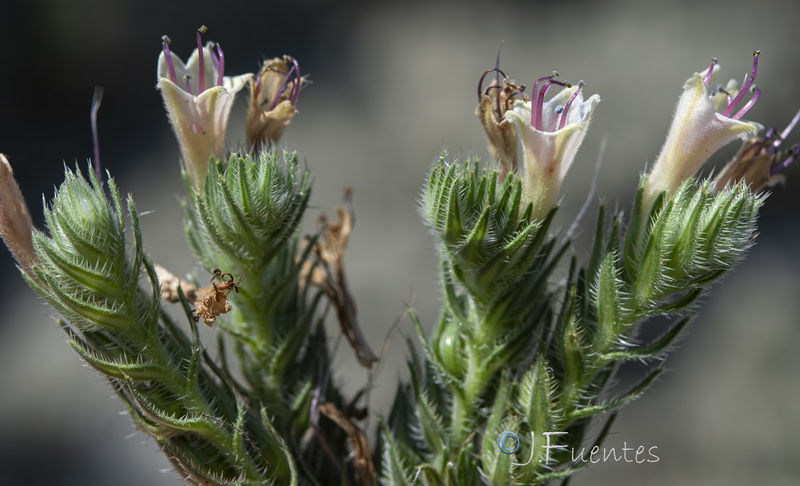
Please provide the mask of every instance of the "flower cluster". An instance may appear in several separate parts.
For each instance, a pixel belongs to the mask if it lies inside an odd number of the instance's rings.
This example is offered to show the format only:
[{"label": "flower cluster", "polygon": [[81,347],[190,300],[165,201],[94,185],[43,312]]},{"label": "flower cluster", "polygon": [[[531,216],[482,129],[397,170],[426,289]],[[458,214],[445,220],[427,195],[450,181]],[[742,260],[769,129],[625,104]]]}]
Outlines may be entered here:
[{"label": "flower cluster", "polygon": [[[187,189],[185,229],[190,246],[210,285],[200,289],[152,262],[145,248],[133,195],[124,202],[113,178],[67,170],[65,180],[45,210],[46,231],[36,231],[7,159],[0,153],[0,234],[30,285],[61,314],[74,351],[109,380],[138,428],[156,439],[180,473],[193,484],[378,484],[415,484],[422,474],[426,484],[542,484],[566,478],[586,465],[567,452],[584,446],[592,435],[598,449],[618,410],[642,394],[662,372],[662,362],[684,330],[697,301],[743,257],[757,235],[756,219],[767,195],[759,191],[782,180],[780,172],[798,157],[800,145],[782,146],[800,120],[799,111],[783,131],[771,129],[758,138],[759,124],[741,120],[761,96],[755,85],[760,51],[743,82],[711,88],[718,62],[686,81],[665,143],[651,170],[642,176],[630,216],[599,209],[591,250],[584,261],[571,255],[572,241],[554,231],[560,187],[584,139],[600,96],[585,96],[585,84],[558,80],[558,72],[536,79],[529,94],[496,66],[480,76],[477,112],[498,170],[476,161],[450,162],[444,153],[432,168],[421,196],[421,212],[437,245],[443,306],[430,334],[413,310],[408,310],[423,350],[411,343],[410,382],[400,385],[392,411],[381,424],[379,458],[375,458],[360,421],[368,416],[368,392],[348,396],[337,384],[325,314],[334,316],[362,368],[371,369],[379,360],[359,328],[356,301],[347,284],[344,255],[355,218],[348,191],[337,222],[322,218],[319,232],[301,241],[302,220],[310,204],[311,176],[294,154],[275,145],[294,116],[301,89],[307,82],[296,59],[287,55],[265,61],[257,73],[225,77],[226,58],[219,43],[203,43],[203,26],[196,33],[196,49],[184,64],[165,35],[158,61],[158,87],[180,147]],[[225,149],[226,129],[235,95],[249,85],[245,148],[235,152]],[[700,166],[720,147],[738,138],[746,140],[740,151],[713,180],[693,180]],[[635,386],[618,396],[614,383],[621,365],[632,360],[653,365]],[[197,328],[200,320],[219,329],[218,360],[207,353]],[[652,317],[680,316],[655,340],[638,331]],[[165,306],[181,302],[186,322],[174,318]],[[505,446],[507,437],[530,436],[530,445]],[[519,451],[529,461],[519,464],[510,454]],[[588,432],[609,416],[597,435]]]},{"label": "flower cluster", "polygon": [[[295,107],[303,80],[298,62],[290,56],[265,62],[257,77],[250,73],[230,77],[225,75],[225,56],[219,43],[210,42],[203,46],[202,36],[208,29],[203,25],[196,33],[197,48],[185,63],[170,50],[171,39],[166,36],[162,37],[162,51],[158,59],[157,71],[158,83],[173,130],[178,140],[185,169],[192,187],[199,189],[203,183],[210,157],[224,158],[224,146],[227,123],[236,94],[246,85],[250,85],[251,99],[247,120],[247,132],[250,145],[277,141],[296,112]],[[292,67],[287,70],[287,62]]]},{"label": "flower cluster", "polygon": [[[538,79],[534,84],[530,97],[524,95],[524,86],[519,86],[510,81],[498,67],[486,71],[480,79],[478,90],[479,105],[476,112],[486,132],[490,150],[503,175],[517,170],[517,142],[512,123],[516,124],[522,142],[525,173],[523,192],[526,201],[534,206],[532,214],[535,219],[542,219],[556,203],[561,184],[585,136],[595,107],[600,101],[599,95],[593,95],[585,100],[583,95],[584,81],[579,82],[577,86],[557,80],[558,73]],[[497,78],[483,91],[483,83],[486,76],[493,72],[497,73]],[[546,100],[546,96],[552,87],[561,88],[558,94]],[[500,76],[504,77],[504,84],[500,85]]]},{"label": "flower cluster", "polygon": [[[800,118],[800,113],[780,134],[774,129],[769,130],[763,138],[755,137],[762,125],[741,119],[755,105],[762,92],[755,85],[761,51],[755,51],[751,70],[740,86],[736,80],[712,88],[712,82],[720,67],[716,58],[706,70],[695,74],[686,81],[663,147],[646,177],[643,194],[643,214],[647,214],[656,198],[663,192],[670,196],[688,179],[692,177],[709,157],[723,146],[737,139],[747,140],[741,150],[714,180],[718,189],[742,181],[749,184],[753,192],[781,181],[779,172],[794,161],[800,149],[800,144],[785,150],[779,149]],[[571,165],[588,129],[592,114],[601,98],[596,94],[584,100],[582,80],[577,86],[557,79],[559,73],[537,79],[529,97],[524,94],[525,87],[516,85],[498,67],[485,71],[479,81],[477,114],[487,135],[490,152],[497,163],[502,176],[517,171],[516,153],[517,133],[510,129],[510,121],[516,122],[523,149],[525,174],[523,180],[524,198],[533,205],[532,217],[541,219],[555,206],[563,179]],[[489,73],[496,73],[496,79],[484,90],[483,83]],[[548,100],[547,94],[553,86],[562,89]],[[748,93],[753,94],[745,101]]]}]

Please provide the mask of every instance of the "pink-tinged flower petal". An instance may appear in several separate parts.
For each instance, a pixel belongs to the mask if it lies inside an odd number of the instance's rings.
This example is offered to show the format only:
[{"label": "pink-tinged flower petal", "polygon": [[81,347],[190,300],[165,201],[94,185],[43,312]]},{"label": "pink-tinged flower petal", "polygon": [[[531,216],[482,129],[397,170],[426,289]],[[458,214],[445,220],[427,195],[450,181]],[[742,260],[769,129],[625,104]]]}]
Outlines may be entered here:
[{"label": "pink-tinged flower petal", "polygon": [[695,73],[685,84],[677,105],[674,117],[662,150],[648,176],[644,194],[645,206],[649,208],[656,197],[663,191],[671,193],[695,173],[710,156],[723,146],[737,139],[746,139],[757,134],[759,125],[730,118],[717,113],[705,83],[706,73]]},{"label": "pink-tinged flower petal", "polygon": [[[531,121],[531,103],[519,100],[515,103],[514,108],[504,114],[508,119],[516,122],[522,142],[525,168],[524,185],[524,194],[529,203],[533,203],[533,218],[543,218],[556,203],[562,182],[574,159],[587,132],[593,110],[602,99],[596,94],[584,100],[581,92],[574,96],[579,87],[572,87],[561,91],[548,101],[543,103],[539,111],[543,127],[555,127],[560,125],[559,117],[567,113],[564,127],[553,131],[535,129]],[[572,103],[568,111],[563,108],[571,99]]]},{"label": "pink-tinged flower petal", "polygon": [[179,142],[185,169],[192,185],[196,189],[202,187],[210,156],[223,157],[224,139],[227,121],[235,97],[223,87],[216,87],[208,89],[198,96],[191,95],[167,79],[162,78],[157,85],[161,91],[172,127]]}]

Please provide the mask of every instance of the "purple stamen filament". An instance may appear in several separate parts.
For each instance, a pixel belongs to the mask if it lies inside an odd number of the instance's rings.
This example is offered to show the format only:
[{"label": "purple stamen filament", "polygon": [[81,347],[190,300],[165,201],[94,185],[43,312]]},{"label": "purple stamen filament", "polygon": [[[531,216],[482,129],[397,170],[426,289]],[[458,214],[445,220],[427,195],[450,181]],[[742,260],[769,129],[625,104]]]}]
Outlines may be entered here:
[{"label": "purple stamen filament", "polygon": [[776,140],[773,144],[777,148],[782,142],[790,133],[798,123],[800,120],[800,109],[795,115],[791,121],[784,130],[780,133],[780,138]]},{"label": "purple stamen filament", "polygon": [[563,87],[570,87],[571,85],[567,82],[561,82],[551,78],[542,87],[539,91],[536,103],[536,118],[533,127],[538,130],[543,130],[543,107],[545,95],[553,84]]},{"label": "purple stamen filament", "polygon": [[578,86],[576,90],[572,95],[568,101],[561,115],[561,120],[558,127],[559,130],[565,127],[567,119],[568,112],[572,104],[582,89],[585,85],[584,81],[579,81]]},{"label": "purple stamen filament", "polygon": [[190,81],[191,78],[187,73],[184,77],[184,78],[186,85],[186,91],[191,94],[191,90]]},{"label": "purple stamen filament", "polygon": [[[284,74],[284,79],[278,91],[269,106],[268,111],[273,110],[277,105],[284,93],[287,88],[290,78],[293,74],[295,70],[294,65],[288,72]],[[293,93],[294,89],[293,87],[292,91]]]},{"label": "purple stamen filament", "polygon": [[714,57],[713,59],[712,57],[712,62],[704,81],[704,85],[708,86],[710,81],[713,74],[714,68],[718,62],[718,58]]},{"label": "purple stamen filament", "polygon": [[94,166],[96,175],[99,181],[103,181],[100,159],[99,138],[97,124],[97,115],[102,101],[103,93],[103,88],[96,85],[94,92],[93,98],[91,106],[90,116],[93,144]]},{"label": "purple stamen filament", "polygon": [[[508,79],[506,75],[500,69],[496,67],[496,68],[489,69],[484,72],[480,78],[478,87],[477,91],[478,99],[479,104],[483,94],[486,94],[483,89],[483,83],[485,78],[488,74],[495,71],[498,75],[502,75],[504,79]],[[499,86],[499,81],[498,84]]]},{"label": "purple stamen filament", "polygon": [[171,40],[168,36],[164,35],[162,38],[162,47],[165,55],[165,59],[167,63],[170,79],[173,83],[177,84],[177,79],[169,45]]},{"label": "purple stamen filament", "polygon": [[754,106],[761,94],[761,90],[753,85],[752,92],[753,90],[753,95],[749,101],[734,115],[731,119],[738,120],[748,111]]},{"label": "purple stamen filament", "polygon": [[199,68],[198,95],[205,91],[205,76],[204,61],[204,57],[201,34],[207,32],[207,27],[203,25],[197,30],[196,37],[198,47],[199,59]]},{"label": "purple stamen filament", "polygon": [[[482,99],[482,95],[488,96],[491,89],[503,89],[500,85],[500,76],[502,75],[504,81],[508,79],[504,72],[497,67],[484,71],[479,81],[478,90],[478,102],[480,103]],[[492,72],[496,72],[495,84],[487,87],[486,90],[482,90],[484,80],[487,74]],[[496,101],[496,113],[499,121],[503,117],[500,97],[501,93],[498,93]],[[497,62],[499,66],[499,56],[500,52],[498,52]]]},{"label": "purple stamen filament", "polygon": [[558,71],[554,71],[553,75],[540,78],[535,81],[531,91],[531,124],[534,128],[538,128],[535,122],[540,117],[538,111],[538,104],[536,103],[537,93],[540,83],[544,81],[549,81],[553,79],[558,75]]},{"label": "purple stamen filament", "polygon": [[[502,119],[503,115],[501,112],[501,105],[500,94],[499,92],[496,98],[496,103],[495,107],[496,109],[496,113],[498,120]],[[484,92],[484,95],[489,96],[490,90],[502,90],[504,87],[497,85],[488,86]]]},{"label": "purple stamen filament", "polygon": [[[495,67],[496,73],[495,82],[498,86],[500,83],[500,75],[502,72],[499,67],[500,65],[500,59],[502,48],[504,44],[504,40],[503,42],[502,40],[500,48],[498,50],[496,58],[496,63]],[[505,76],[503,73],[503,77],[505,78]]]},{"label": "purple stamen filament", "polygon": [[291,57],[292,62],[294,67],[295,77],[292,92],[290,96],[290,102],[294,105],[298,99],[300,90],[302,86],[302,78],[299,63],[295,58]]},{"label": "purple stamen filament", "polygon": [[223,86],[224,74],[225,60],[223,52],[219,43],[217,43],[216,46],[217,56],[215,56],[216,66],[218,71],[217,86]]},{"label": "purple stamen filament", "polygon": [[548,131],[552,132],[555,131],[559,116],[561,114],[563,118],[563,114],[565,111],[565,107],[561,105],[557,105],[554,111],[556,113],[555,114],[548,130]]},{"label": "purple stamen filament", "polygon": [[287,56],[288,60],[292,62],[293,66],[285,75],[283,83],[269,106],[268,111],[274,110],[291,82],[292,86],[289,98],[291,104],[295,105],[299,94],[301,81],[299,63],[292,57]]},{"label": "purple stamen filament", "polygon": [[774,175],[780,172],[794,162],[800,154],[800,144],[794,144],[787,152],[788,156],[783,162],[772,167],[770,171],[770,175]]},{"label": "purple stamen filament", "polygon": [[[757,73],[758,58],[761,52],[762,51],[755,51],[751,73],[745,77],[745,80],[742,87],[734,98],[720,114],[729,118],[731,114],[744,97],[746,92],[749,90],[755,80]],[[747,110],[743,109],[736,113],[738,116],[742,116],[748,110],[753,106],[748,103]]]}]

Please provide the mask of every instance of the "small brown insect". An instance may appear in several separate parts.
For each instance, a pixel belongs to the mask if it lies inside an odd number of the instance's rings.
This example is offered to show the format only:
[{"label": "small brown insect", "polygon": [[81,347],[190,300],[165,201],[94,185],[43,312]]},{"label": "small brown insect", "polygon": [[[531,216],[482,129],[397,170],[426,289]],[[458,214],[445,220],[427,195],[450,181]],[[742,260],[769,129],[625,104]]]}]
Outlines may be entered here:
[{"label": "small brown insect", "polygon": [[[228,300],[228,295],[232,289],[238,293],[238,284],[231,273],[222,273],[220,269],[215,269],[210,280],[212,285],[203,288],[196,291],[195,314],[196,323],[202,317],[205,325],[211,327],[214,323],[219,315],[229,312],[232,308]],[[220,281],[219,285],[215,281],[218,277]]]}]

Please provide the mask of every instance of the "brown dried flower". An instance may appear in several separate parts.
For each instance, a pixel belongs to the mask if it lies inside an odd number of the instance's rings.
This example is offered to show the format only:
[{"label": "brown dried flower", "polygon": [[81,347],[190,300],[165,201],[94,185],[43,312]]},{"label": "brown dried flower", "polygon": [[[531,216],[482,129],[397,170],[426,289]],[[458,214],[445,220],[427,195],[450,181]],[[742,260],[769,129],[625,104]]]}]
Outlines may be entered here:
[{"label": "brown dried flower", "polygon": [[[492,157],[500,166],[501,174],[504,176],[510,172],[515,172],[517,168],[517,138],[514,124],[503,115],[512,108],[515,95],[522,93],[525,87],[516,85],[507,79],[504,73],[496,68],[484,72],[480,79],[478,89],[478,105],[475,114],[480,120],[486,134],[490,153]],[[493,80],[484,91],[483,87],[484,81],[487,75],[494,72],[498,74],[497,79]],[[504,79],[501,86],[500,81],[501,74]]]},{"label": "brown dried flower", "polygon": [[32,244],[32,235],[33,225],[28,209],[19,187],[14,177],[12,168],[5,155],[0,154],[0,236],[13,255],[16,260],[25,272],[31,275],[30,268],[39,261]]},{"label": "brown dried flower", "polygon": [[301,74],[299,64],[293,57],[286,55],[280,58],[265,61],[260,71],[254,79],[250,78],[250,99],[247,116],[247,123],[246,127],[248,142],[252,147],[277,142],[297,112],[295,108],[301,88],[306,80]]},{"label": "brown dried flower", "polygon": [[[229,273],[222,273],[220,269],[215,269],[212,277],[210,281],[212,285],[205,287],[196,291],[195,316],[196,321],[202,317],[205,325],[211,327],[215,322],[217,317],[232,310],[232,307],[228,301],[228,295],[232,289],[238,293],[238,283],[234,281],[233,275]],[[217,284],[214,280],[218,277],[221,283]]]}]

